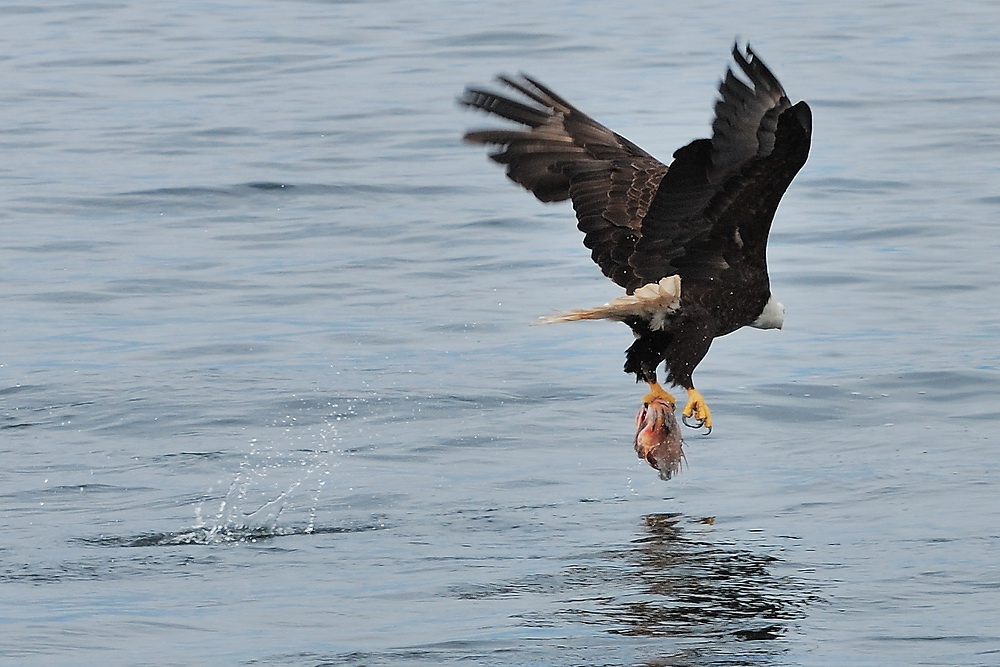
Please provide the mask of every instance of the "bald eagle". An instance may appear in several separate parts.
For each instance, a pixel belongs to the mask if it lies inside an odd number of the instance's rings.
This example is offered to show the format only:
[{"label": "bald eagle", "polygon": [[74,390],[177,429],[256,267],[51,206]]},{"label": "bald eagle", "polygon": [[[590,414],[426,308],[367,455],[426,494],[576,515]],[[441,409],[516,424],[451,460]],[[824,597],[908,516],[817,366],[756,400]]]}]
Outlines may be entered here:
[{"label": "bald eagle", "polygon": [[782,328],[785,307],[771,295],[766,263],[766,241],[780,199],[808,156],[811,137],[811,111],[805,101],[792,105],[778,80],[750,48],[733,46],[732,57],[745,79],[729,68],[719,87],[711,139],[698,139],[676,151],[669,167],[633,143],[592,119],[535,79],[526,75],[497,77],[500,82],[521,96],[510,96],[479,87],[467,87],[459,103],[522,125],[514,128],[472,130],[464,135],[467,142],[498,147],[489,157],[506,167],[507,176],[543,202],[572,200],[584,243],[605,275],[626,290],[626,295],[604,306],[557,315],[547,321],[606,318],[621,321],[631,327],[636,341],[627,349],[624,370],[650,386],[645,403],[660,399],[677,402],[657,381],[657,366],[665,361],[667,383],[684,387],[689,398],[682,414],[687,425],[711,430],[713,418],[702,394],[694,388],[692,373],[708,352],[713,339],[743,327]]}]

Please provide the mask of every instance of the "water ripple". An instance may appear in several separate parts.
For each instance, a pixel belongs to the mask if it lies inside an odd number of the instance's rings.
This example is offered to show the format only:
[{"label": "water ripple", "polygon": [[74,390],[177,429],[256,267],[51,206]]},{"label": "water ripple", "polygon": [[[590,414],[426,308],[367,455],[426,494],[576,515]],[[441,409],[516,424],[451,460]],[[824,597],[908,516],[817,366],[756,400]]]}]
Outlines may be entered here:
[{"label": "water ripple", "polygon": [[342,526],[285,526],[272,528],[249,526],[202,527],[168,533],[155,533],[133,536],[89,538],[81,539],[80,543],[110,547],[164,547],[188,545],[202,545],[209,546],[238,543],[256,543],[288,537],[316,535],[333,535],[383,530],[389,527],[383,523]]}]

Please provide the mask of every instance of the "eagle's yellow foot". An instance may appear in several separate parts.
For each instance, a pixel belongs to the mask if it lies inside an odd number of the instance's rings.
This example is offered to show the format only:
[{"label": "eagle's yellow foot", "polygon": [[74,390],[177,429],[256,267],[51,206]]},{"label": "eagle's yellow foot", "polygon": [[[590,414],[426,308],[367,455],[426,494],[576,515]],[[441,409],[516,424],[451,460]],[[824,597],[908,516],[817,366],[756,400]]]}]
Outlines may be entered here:
[{"label": "eagle's yellow foot", "polygon": [[657,382],[653,383],[649,383],[650,388],[650,392],[643,397],[643,403],[648,405],[657,399],[662,399],[667,401],[676,406],[676,400],[670,393],[663,389],[661,385]]},{"label": "eagle's yellow foot", "polygon": [[[707,428],[706,435],[711,433],[712,427],[711,413],[702,394],[693,387],[687,390],[688,394],[688,402],[683,411],[683,421],[685,425],[694,428]],[[688,419],[693,417],[693,421],[689,423]]]}]

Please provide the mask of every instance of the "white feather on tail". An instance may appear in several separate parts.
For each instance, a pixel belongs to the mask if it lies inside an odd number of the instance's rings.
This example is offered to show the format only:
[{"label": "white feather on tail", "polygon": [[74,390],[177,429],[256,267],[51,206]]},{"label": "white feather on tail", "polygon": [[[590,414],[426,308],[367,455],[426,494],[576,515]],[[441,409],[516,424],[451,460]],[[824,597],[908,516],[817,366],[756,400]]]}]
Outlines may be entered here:
[{"label": "white feather on tail", "polygon": [[651,321],[651,329],[658,330],[665,327],[667,317],[677,311],[680,305],[681,283],[679,274],[663,278],[657,283],[649,283],[637,289],[633,294],[620,297],[604,305],[589,309],[581,309],[539,318],[539,323],[544,324],[582,320],[606,319],[620,321],[637,317]]}]

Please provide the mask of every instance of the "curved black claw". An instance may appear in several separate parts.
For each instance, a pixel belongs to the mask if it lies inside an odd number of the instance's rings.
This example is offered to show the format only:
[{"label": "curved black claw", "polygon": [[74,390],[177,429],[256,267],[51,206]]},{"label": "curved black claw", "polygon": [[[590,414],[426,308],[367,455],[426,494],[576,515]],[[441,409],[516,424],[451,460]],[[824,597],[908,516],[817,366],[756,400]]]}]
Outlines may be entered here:
[{"label": "curved black claw", "polygon": [[[702,429],[705,425],[705,420],[698,418],[697,421],[691,422],[688,421],[689,417],[686,415],[682,415],[682,421],[684,425],[690,428],[697,429]],[[707,430],[702,434],[708,436],[712,431],[712,426],[708,426]]]}]

